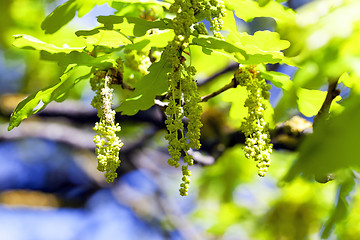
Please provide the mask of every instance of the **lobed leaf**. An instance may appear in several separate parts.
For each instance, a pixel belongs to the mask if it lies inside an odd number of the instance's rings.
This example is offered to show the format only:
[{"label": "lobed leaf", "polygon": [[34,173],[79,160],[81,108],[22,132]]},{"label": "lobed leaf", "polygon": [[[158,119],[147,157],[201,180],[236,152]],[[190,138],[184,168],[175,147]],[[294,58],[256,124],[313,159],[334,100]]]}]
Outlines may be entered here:
[{"label": "lobed leaf", "polygon": [[244,32],[239,34],[238,41],[234,43],[241,48],[247,53],[248,57],[244,63],[247,64],[274,63],[281,62],[284,56],[281,51],[289,47],[290,43],[285,40],[281,40],[279,34],[275,32],[265,31],[258,31],[253,34],[255,35],[250,35]]},{"label": "lobed leaf", "polygon": [[140,4],[144,6],[145,5],[158,5],[162,7],[169,8],[171,4],[163,1],[151,0],[113,0],[111,6],[115,8],[119,8],[116,6],[118,6],[122,3],[133,4]]},{"label": "lobed leaf", "polygon": [[351,168],[360,168],[360,163],[357,156],[358,155],[360,130],[359,125],[360,119],[360,113],[358,110],[360,106],[360,95],[354,95],[349,97],[344,104],[345,106],[344,110],[339,114],[334,116],[328,120],[320,118],[312,135],[307,136],[300,147],[300,150],[298,159],[290,169],[286,178],[288,181],[301,174],[308,175],[324,176],[330,173],[335,173],[340,170]]},{"label": "lobed leaf", "polygon": [[297,92],[297,103],[299,111],[303,114],[308,117],[312,117],[318,113],[326,97],[326,93],[325,91],[315,90],[311,90],[303,88],[299,88]]},{"label": "lobed leaf", "polygon": [[139,110],[146,110],[154,105],[154,100],[156,96],[164,94],[168,89],[168,84],[167,73],[171,70],[171,66],[167,60],[163,55],[159,62],[154,62],[149,68],[149,74],[145,75],[142,79],[135,84],[135,89],[131,96],[124,101],[116,110],[121,112],[125,115],[132,115],[136,114]]},{"label": "lobed leaf", "polygon": [[169,19],[164,18],[164,19],[153,21],[147,21],[147,20],[135,17],[131,17],[117,16],[111,15],[113,16],[97,16],[98,22],[104,24],[105,28],[110,29],[118,29],[127,36],[132,36],[139,37],[145,35],[148,30],[153,29],[165,30],[173,28],[172,21]]},{"label": "lobed leaf", "polygon": [[293,85],[293,83],[288,75],[279,72],[271,71],[260,71],[261,76],[265,79],[270,81],[274,86],[283,89],[281,90],[289,91]]},{"label": "lobed leaf", "polygon": [[123,45],[131,44],[132,43],[126,36],[119,32],[114,30],[109,30],[100,28],[96,28],[92,30],[85,30],[77,31],[75,35],[80,36],[85,39],[85,44],[88,45],[105,46],[111,48],[117,48]]},{"label": "lobed leaf", "polygon": [[[18,104],[11,116],[8,129],[10,131],[15,127],[19,126],[22,121],[32,115],[42,110],[52,101],[63,101],[66,95],[73,87],[76,84],[81,80],[86,79],[90,76],[91,72],[89,67],[81,67],[73,66],[69,66],[65,72],[60,78],[60,82],[55,85],[51,87],[45,88],[39,91],[32,94]],[[78,76],[76,74],[84,72],[82,71],[86,70],[90,73],[84,75]]]},{"label": "lobed leaf", "polygon": [[274,19],[278,24],[282,24],[290,22],[295,20],[295,12],[291,9],[287,8],[283,6],[279,3],[275,1],[270,1],[265,4],[261,6],[258,2],[251,0],[226,0],[226,5],[230,10],[234,10],[235,14],[240,18],[247,22],[252,20],[257,17],[270,17]]},{"label": "lobed leaf", "polygon": [[280,40],[280,37],[278,33],[267,31],[257,31],[253,36],[246,33],[240,33],[232,35],[231,39],[225,41],[214,37],[201,35],[200,37],[193,37],[192,44],[198,45],[203,47],[203,52],[209,54],[214,50],[224,54],[236,61],[243,64],[250,64],[273,63],[279,63],[285,55],[280,51],[289,47],[289,42],[285,40]]},{"label": "lobed leaf", "polygon": [[58,31],[62,27],[68,23],[74,18],[77,11],[78,11],[78,16],[81,17],[88,13],[88,12],[92,10],[95,5],[100,5],[108,2],[109,4],[113,0],[70,0],[59,6],[51,13],[45,18],[40,27],[45,31],[46,34],[52,34]]},{"label": "lobed leaf", "polygon": [[192,40],[192,44],[197,45],[203,47],[203,52],[207,54],[211,54],[213,50],[226,55],[232,59],[238,62],[242,62],[246,61],[247,54],[244,50],[238,47],[233,44],[223,40],[214,37],[201,35],[200,37],[194,37]]},{"label": "lobed leaf", "polygon": [[105,55],[97,58],[93,57],[83,50],[86,47],[78,48],[63,47],[61,48],[56,46],[52,44],[46,43],[38,39],[31,36],[25,35],[14,35],[15,39],[13,45],[19,48],[25,49],[36,50],[40,51],[41,59],[45,60],[58,62],[59,65],[65,67],[69,65],[74,63],[78,65],[91,66],[101,68],[101,69],[109,67],[112,65],[111,61],[113,61],[111,55]]},{"label": "lobed leaf", "polygon": [[51,53],[69,53],[75,51],[79,52],[83,51],[84,47],[80,48],[76,48],[64,47],[61,48],[56,46],[52,44],[46,43],[34,37],[28,35],[22,34],[18,34],[20,35],[14,35],[14,39],[13,44],[16,47],[24,49],[36,50],[40,50],[45,51]]}]

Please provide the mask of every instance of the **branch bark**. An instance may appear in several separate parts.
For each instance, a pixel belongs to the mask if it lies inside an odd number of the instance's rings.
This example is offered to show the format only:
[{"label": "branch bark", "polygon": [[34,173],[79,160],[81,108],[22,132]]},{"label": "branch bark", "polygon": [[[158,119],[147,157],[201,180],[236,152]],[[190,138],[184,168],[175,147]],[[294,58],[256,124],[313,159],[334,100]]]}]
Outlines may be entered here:
[{"label": "branch bark", "polygon": [[329,113],[330,107],[333,100],[340,94],[340,90],[338,89],[337,88],[338,80],[332,81],[334,80],[329,80],[328,89],[326,97],[322,106],[317,114],[314,119],[313,123],[314,127],[321,117],[322,118],[326,117]]},{"label": "branch bark", "polygon": [[235,78],[233,78],[231,82],[218,90],[210,94],[206,95],[202,97],[201,98],[201,102],[206,102],[210,99],[218,95],[227,90],[232,88],[236,88],[238,84]]}]

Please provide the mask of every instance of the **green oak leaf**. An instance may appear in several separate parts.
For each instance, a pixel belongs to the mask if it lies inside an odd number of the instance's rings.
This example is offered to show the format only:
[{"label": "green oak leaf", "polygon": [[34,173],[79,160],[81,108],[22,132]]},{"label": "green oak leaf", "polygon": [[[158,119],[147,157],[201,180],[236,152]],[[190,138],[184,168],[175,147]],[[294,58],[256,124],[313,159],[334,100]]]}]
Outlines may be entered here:
[{"label": "green oak leaf", "polygon": [[148,69],[149,73],[140,80],[134,85],[135,89],[131,96],[124,101],[116,110],[121,112],[125,115],[132,115],[136,114],[139,110],[146,110],[154,105],[154,100],[156,96],[161,95],[168,90],[168,84],[167,73],[171,70],[171,66],[167,60],[163,55],[159,62],[154,62]]},{"label": "green oak leaf", "polygon": [[299,88],[297,92],[297,103],[299,111],[303,114],[308,117],[312,117],[318,113],[326,97],[326,93],[325,91],[315,90],[311,90],[303,88]]},{"label": "green oak leaf", "polygon": [[84,47],[79,48],[63,47],[58,47],[52,44],[46,43],[34,37],[28,35],[22,34],[18,34],[20,35],[14,35],[14,39],[13,44],[16,47],[24,49],[37,50],[42,50],[51,53],[69,53],[75,51],[79,52],[83,51]]},{"label": "green oak leaf", "polygon": [[40,27],[45,31],[46,34],[52,34],[58,31],[62,27],[71,21],[75,16],[77,11],[80,18],[92,10],[95,5],[100,5],[106,3],[111,3],[113,0],[70,0],[59,6],[51,13],[45,18]]},{"label": "green oak leaf", "polygon": [[115,15],[122,16],[128,16],[139,17],[140,14],[143,14],[138,10],[143,8],[143,12],[146,12],[150,10],[154,12],[149,14],[155,14],[153,15],[161,16],[165,15],[164,12],[164,8],[167,9],[169,8],[171,4],[167,2],[163,1],[151,0],[113,0],[111,7],[118,10]]},{"label": "green oak leaf", "polygon": [[265,31],[258,31],[253,34],[255,35],[250,35],[244,32],[239,34],[238,42],[233,43],[247,52],[248,57],[245,63],[246,64],[274,63],[281,62],[284,56],[281,51],[289,47],[290,43],[285,40],[281,40],[279,34],[275,32]]},{"label": "green oak leaf", "polygon": [[149,21],[136,17],[131,17],[117,16],[111,15],[113,16],[98,16],[97,18],[98,22],[104,24],[104,27],[108,29],[118,29],[127,36],[131,36],[140,37],[146,34],[148,30],[153,29],[165,30],[173,28],[172,21],[169,19],[164,18],[160,20],[153,21]]},{"label": "green oak leaf", "polygon": [[199,35],[199,37],[194,37],[192,40],[192,44],[197,45],[203,47],[203,52],[207,54],[211,54],[213,50],[226,55],[235,61],[243,63],[245,61],[246,61],[247,56],[246,52],[242,49],[238,47],[233,44],[228,42],[214,37],[202,35]]},{"label": "green oak leaf", "polygon": [[[10,131],[15,127],[19,126],[22,121],[32,115],[42,110],[52,101],[62,101],[66,98],[66,94],[72,89],[75,84],[84,79],[88,79],[91,74],[91,68],[87,67],[78,67],[73,65],[68,67],[68,68],[60,78],[60,82],[55,85],[51,87],[45,88],[34,93],[29,96],[18,104],[11,116],[8,129]],[[83,75],[84,71],[89,73]]]},{"label": "green oak leaf", "polygon": [[52,44],[46,43],[38,39],[31,36],[25,35],[14,35],[15,39],[13,45],[19,48],[26,49],[35,50],[40,51],[40,55],[41,59],[45,60],[58,62],[59,65],[65,67],[70,64],[74,63],[78,65],[97,67],[101,69],[111,67],[114,57],[110,54],[105,55],[96,58],[90,55],[86,52],[84,50],[85,47],[79,48],[64,47],[60,48]]},{"label": "green oak leaf", "polygon": [[319,118],[313,134],[307,136],[302,143],[299,149],[299,154],[298,159],[290,169],[285,178],[286,181],[290,181],[301,174],[305,176],[309,176],[313,175],[318,176],[324,176],[330,173],[337,173],[342,170],[350,168],[354,168],[358,169],[360,165],[358,158],[359,141],[360,131],[359,125],[360,119],[360,111],[357,110],[360,108],[360,95],[353,95],[344,101],[344,110],[339,114],[334,114],[329,119],[325,118]]},{"label": "green oak leaf", "polygon": [[88,45],[105,46],[111,48],[117,48],[122,45],[126,45],[132,43],[127,37],[120,32],[113,30],[109,30],[100,28],[96,28],[92,30],[85,30],[77,31],[75,35],[80,36],[85,39],[85,44]]},{"label": "green oak leaf", "polygon": [[43,42],[31,36],[25,35],[14,35],[15,39],[13,45],[19,48],[40,51],[40,55],[41,59],[49,61],[53,61],[58,62],[59,66],[65,67],[69,65],[74,63],[78,65],[97,67],[101,69],[107,68],[112,66],[112,55],[109,54],[96,58],[90,55],[84,51],[84,48],[77,48],[63,47],[61,48],[51,44]]},{"label": "green oak leaf", "polygon": [[265,79],[270,81],[274,86],[282,89],[283,90],[288,91],[292,88],[293,84],[293,83],[288,75],[279,72],[271,71],[260,71],[261,76]]},{"label": "green oak leaf", "polygon": [[285,49],[289,46],[289,42],[285,40],[280,40],[280,37],[278,33],[267,31],[259,31],[252,35],[245,33],[239,33],[235,35],[232,35],[231,39],[225,41],[214,37],[201,35],[192,39],[192,44],[198,45],[203,47],[203,52],[209,54],[214,50],[218,52],[226,55],[232,59],[240,63],[245,64],[277,63],[281,61],[284,56],[281,50]]},{"label": "green oak leaf", "polygon": [[287,8],[283,6],[279,3],[275,1],[270,1],[261,7],[258,2],[251,0],[225,0],[226,7],[231,10],[234,10],[235,14],[240,18],[247,22],[252,20],[257,17],[270,17],[274,19],[278,24],[282,24],[291,22],[295,20],[295,12],[291,9]]},{"label": "green oak leaf", "polygon": [[239,121],[241,122],[246,115],[247,115],[248,111],[247,107],[244,106],[246,100],[248,95],[246,87],[239,86],[237,87],[229,90],[223,93],[222,100],[225,102],[230,102],[231,104],[230,112],[229,113],[229,117],[234,120]]},{"label": "green oak leaf", "polygon": [[167,30],[169,31],[162,31],[159,33],[155,33],[150,35],[146,35],[141,37],[138,37],[134,39],[134,44],[137,44],[142,42],[145,43],[146,41],[146,45],[144,45],[145,50],[141,49],[141,50],[145,51],[149,51],[151,48],[152,47],[159,48],[163,48],[167,46],[168,42],[173,40],[175,35],[173,31]]}]

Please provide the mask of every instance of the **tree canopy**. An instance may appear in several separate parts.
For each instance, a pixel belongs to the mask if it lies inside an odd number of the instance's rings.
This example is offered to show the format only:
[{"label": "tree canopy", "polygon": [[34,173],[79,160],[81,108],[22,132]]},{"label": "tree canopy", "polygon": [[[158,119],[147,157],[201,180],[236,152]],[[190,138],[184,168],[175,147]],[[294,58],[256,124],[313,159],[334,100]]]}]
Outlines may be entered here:
[{"label": "tree canopy", "polygon": [[[17,0],[1,3],[4,12],[0,26],[0,48],[6,68],[0,70],[2,75],[1,122],[11,132],[2,134],[2,140],[22,138],[28,136],[64,143],[77,149],[95,152],[98,164],[97,169],[105,173],[105,178],[90,171],[89,175],[99,183],[100,188],[112,187],[130,172],[141,170],[155,183],[157,194],[149,195],[153,199],[182,202],[191,206],[181,222],[174,220],[174,214],[163,209],[165,217],[161,221],[169,221],[158,225],[167,233],[174,229],[185,239],[237,239],[241,236],[247,239],[358,239],[358,169],[360,165],[357,150],[359,144],[360,70],[360,2],[355,0],[284,1],[280,0],[108,0],[96,1],[71,0],[60,3],[54,1]],[[59,137],[40,129],[53,129],[55,123],[63,134]],[[13,67],[22,68],[6,78],[5,72]],[[188,225],[200,227],[189,235],[186,229]],[[90,162],[82,164],[96,169],[94,156]],[[176,191],[187,198],[177,199]],[[92,137],[90,130],[95,125]]]}]

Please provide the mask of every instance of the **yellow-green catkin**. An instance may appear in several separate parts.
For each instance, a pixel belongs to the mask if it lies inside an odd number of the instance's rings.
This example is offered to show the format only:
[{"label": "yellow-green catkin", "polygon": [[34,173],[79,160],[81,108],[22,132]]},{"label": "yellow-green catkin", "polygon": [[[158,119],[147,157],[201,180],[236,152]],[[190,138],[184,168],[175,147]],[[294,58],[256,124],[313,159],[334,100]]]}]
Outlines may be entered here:
[{"label": "yellow-green catkin", "polygon": [[[182,167],[182,182],[180,185],[180,195],[185,196],[188,194],[188,190],[191,172],[188,168],[193,164],[193,157],[187,153],[190,148],[200,149],[200,128],[203,126],[200,120],[202,109],[200,105],[201,99],[198,92],[197,83],[194,78],[196,71],[195,67],[186,65],[186,59],[182,54],[189,46],[191,34],[208,34],[204,24],[200,22],[205,17],[210,23],[211,27],[210,29],[216,37],[223,38],[219,32],[222,26],[222,22],[221,18],[225,15],[224,0],[175,0],[171,6],[169,11],[175,14],[173,21],[175,36],[164,50],[164,55],[172,67],[168,74],[169,90],[169,103],[166,112],[167,118],[165,122],[167,127],[168,132],[165,137],[168,141],[168,151],[171,156],[168,160],[169,166],[180,167],[180,157],[183,156],[184,164]],[[183,119],[188,118],[187,133],[184,128]]]},{"label": "yellow-green catkin", "polygon": [[118,123],[115,124],[115,112],[112,108],[113,89],[110,86],[112,82],[112,77],[109,69],[109,72],[105,71],[98,71],[94,73],[94,77],[90,81],[92,90],[96,93],[91,103],[92,106],[98,110],[99,122],[95,123],[94,131],[98,134],[94,138],[94,142],[96,146],[95,152],[97,156],[98,166],[98,170],[104,172],[105,177],[107,182],[113,182],[117,175],[116,170],[120,165],[119,152],[123,144],[117,134],[121,129]]},{"label": "yellow-green catkin", "polygon": [[248,107],[248,114],[244,119],[241,126],[241,130],[245,133],[246,138],[244,150],[246,158],[252,158],[257,162],[258,172],[258,176],[264,177],[271,163],[270,154],[271,156],[273,146],[270,142],[270,136],[267,125],[264,119],[264,113],[265,109],[264,100],[268,100],[270,96],[269,90],[271,86],[260,76],[259,71],[256,70],[254,66],[249,66],[245,67],[241,67],[235,74],[235,77],[239,85],[247,87],[248,96],[245,102],[245,107]]}]

